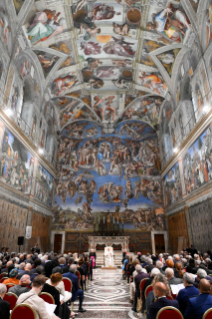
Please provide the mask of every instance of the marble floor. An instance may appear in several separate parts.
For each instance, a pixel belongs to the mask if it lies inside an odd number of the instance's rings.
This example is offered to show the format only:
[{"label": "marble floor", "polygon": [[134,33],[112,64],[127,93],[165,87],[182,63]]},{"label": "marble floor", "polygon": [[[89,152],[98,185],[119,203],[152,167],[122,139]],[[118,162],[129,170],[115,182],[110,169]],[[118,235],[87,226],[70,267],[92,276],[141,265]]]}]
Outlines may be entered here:
[{"label": "marble floor", "polygon": [[[103,270],[99,268],[94,269],[93,280],[89,284],[85,293],[83,308],[87,310],[86,312],[78,315],[77,318],[112,319],[137,319],[136,314],[132,312],[131,308],[132,306],[129,302],[129,284],[127,284],[125,280],[122,280],[122,274],[121,269],[113,270]],[[75,302],[74,311],[77,311],[78,307],[78,302]]]}]

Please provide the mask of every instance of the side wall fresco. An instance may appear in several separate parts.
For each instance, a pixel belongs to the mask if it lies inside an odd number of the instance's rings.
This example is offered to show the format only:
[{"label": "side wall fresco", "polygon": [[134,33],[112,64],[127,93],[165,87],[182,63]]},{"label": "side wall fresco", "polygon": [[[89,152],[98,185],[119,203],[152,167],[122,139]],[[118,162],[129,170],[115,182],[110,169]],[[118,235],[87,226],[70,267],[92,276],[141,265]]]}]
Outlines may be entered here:
[{"label": "side wall fresco", "polygon": [[[32,156],[25,146],[8,130],[2,122],[0,122],[0,180],[5,183],[11,186],[21,192],[29,196],[34,196],[35,191],[35,198],[42,202],[48,206],[52,206],[53,191],[53,187],[54,179],[38,162],[38,165],[35,165],[36,158]],[[33,186],[35,178],[36,176],[36,193]]]}]

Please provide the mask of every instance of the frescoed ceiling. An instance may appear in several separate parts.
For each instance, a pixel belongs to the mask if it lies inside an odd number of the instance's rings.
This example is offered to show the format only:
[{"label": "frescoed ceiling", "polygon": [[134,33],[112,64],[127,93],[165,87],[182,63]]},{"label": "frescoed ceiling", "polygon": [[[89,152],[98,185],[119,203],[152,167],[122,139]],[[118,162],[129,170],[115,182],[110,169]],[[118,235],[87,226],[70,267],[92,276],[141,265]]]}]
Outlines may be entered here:
[{"label": "frescoed ceiling", "polygon": [[[167,0],[160,1],[134,0],[107,0],[100,2],[93,0],[46,0],[28,1],[23,1],[12,0],[17,17],[20,18],[21,27],[16,45],[16,56],[25,49],[37,62],[42,80],[42,87],[44,91],[43,105],[51,103],[58,112],[58,120],[61,130],[70,123],[81,120],[90,120],[97,123],[108,133],[114,133],[119,123],[124,120],[142,120],[157,132],[159,118],[164,101],[172,99],[176,105],[176,98],[173,88],[175,79],[173,75],[184,54],[190,49],[191,45],[189,41],[193,32],[191,23],[180,2]],[[196,2],[191,8],[196,13],[198,9]]]}]

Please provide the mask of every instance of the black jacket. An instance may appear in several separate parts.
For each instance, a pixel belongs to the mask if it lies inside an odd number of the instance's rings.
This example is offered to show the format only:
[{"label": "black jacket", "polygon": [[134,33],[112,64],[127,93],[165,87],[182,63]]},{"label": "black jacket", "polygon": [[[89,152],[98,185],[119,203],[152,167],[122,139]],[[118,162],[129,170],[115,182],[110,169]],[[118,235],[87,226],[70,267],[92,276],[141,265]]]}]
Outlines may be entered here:
[{"label": "black jacket", "polygon": [[[165,297],[163,298],[158,299],[158,301],[152,303],[149,307],[148,316],[147,314],[147,319],[156,319],[156,318],[158,311],[164,307],[171,306],[176,308],[179,309],[179,305],[177,300],[170,300]],[[171,319],[171,314],[170,317]]]},{"label": "black jacket", "polygon": [[2,300],[1,296],[0,299],[0,318],[3,319],[9,319],[10,315],[10,304],[6,301]]}]

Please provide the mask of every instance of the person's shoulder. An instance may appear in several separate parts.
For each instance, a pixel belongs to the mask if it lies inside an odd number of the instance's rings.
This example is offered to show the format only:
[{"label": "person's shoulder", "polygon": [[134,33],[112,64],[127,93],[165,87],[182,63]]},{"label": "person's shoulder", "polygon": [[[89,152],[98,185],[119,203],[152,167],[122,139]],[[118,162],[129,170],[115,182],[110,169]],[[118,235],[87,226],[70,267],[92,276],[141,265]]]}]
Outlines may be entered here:
[{"label": "person's shoulder", "polygon": [[9,307],[10,309],[10,303],[0,298],[1,308],[4,304],[5,307]]}]

